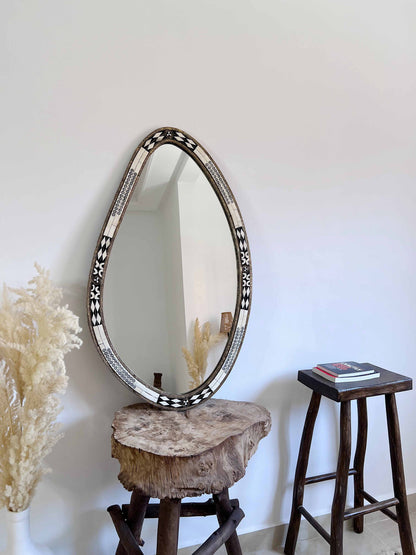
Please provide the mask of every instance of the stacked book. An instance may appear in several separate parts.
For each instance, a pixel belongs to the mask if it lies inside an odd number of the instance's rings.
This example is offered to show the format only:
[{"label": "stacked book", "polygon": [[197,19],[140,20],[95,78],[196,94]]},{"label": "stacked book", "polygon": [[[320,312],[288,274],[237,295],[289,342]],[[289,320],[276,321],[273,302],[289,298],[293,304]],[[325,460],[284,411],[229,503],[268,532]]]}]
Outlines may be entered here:
[{"label": "stacked book", "polygon": [[345,382],[352,382],[376,378],[380,377],[380,373],[371,366],[367,364],[362,364],[352,361],[342,362],[319,364],[313,368],[313,372],[322,377],[328,380],[336,383]]}]

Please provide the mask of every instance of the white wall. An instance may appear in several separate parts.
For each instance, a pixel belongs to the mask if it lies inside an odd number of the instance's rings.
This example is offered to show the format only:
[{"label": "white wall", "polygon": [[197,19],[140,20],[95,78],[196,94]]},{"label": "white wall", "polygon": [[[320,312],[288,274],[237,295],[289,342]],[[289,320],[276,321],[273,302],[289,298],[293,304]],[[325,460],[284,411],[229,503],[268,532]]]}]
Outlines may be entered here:
[{"label": "white wall", "polygon": [[[33,259],[50,268],[54,279],[65,287],[67,301],[81,316],[84,329],[82,350],[67,357],[70,385],[62,418],[67,434],[48,459],[54,470],[39,488],[33,504],[33,536],[49,543],[58,555],[114,553],[115,535],[105,509],[109,504],[126,502],[128,495],[117,482],[118,463],[110,458],[110,426],[114,410],[136,400],[103,365],[89,337],[84,310],[89,266],[97,237],[112,197],[135,146],[147,133],[161,125],[179,126],[193,135],[212,153],[234,191],[245,219],[253,257],[254,279],[253,307],[246,339],[235,367],[219,396],[260,402],[272,411],[274,426],[248,467],[246,477],[232,489],[247,514],[239,529],[245,532],[288,520],[296,454],[309,392],[296,382],[296,371],[319,362],[344,359],[367,360],[414,377],[416,354],[415,102],[416,6],[411,0],[377,1],[288,0],[169,2],[74,0],[70,2],[7,0],[2,3],[1,36],[1,233],[0,257],[1,279],[12,285],[24,283],[33,274]],[[391,495],[382,398],[369,402],[370,429],[368,490],[376,496]],[[334,469],[336,432],[334,404],[323,402],[310,464],[311,473]],[[415,392],[398,394],[408,491],[416,492]],[[209,534],[215,523],[209,518],[182,522],[180,544],[191,543]],[[311,512],[327,512],[330,505],[329,484],[309,489],[308,501]],[[149,522],[143,532],[151,554],[155,523]]]}]

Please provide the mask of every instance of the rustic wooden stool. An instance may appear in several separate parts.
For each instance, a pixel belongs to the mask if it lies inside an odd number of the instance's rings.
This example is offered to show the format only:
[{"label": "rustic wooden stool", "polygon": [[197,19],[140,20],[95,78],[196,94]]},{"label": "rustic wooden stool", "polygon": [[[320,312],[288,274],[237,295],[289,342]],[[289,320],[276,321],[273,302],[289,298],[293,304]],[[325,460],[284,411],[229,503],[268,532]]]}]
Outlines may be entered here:
[{"label": "rustic wooden stool", "polygon": [[[380,373],[380,377],[369,380],[335,384],[307,370],[298,372],[298,380],[313,391],[304,426],[295,475],[291,516],[285,546],[284,553],[291,555],[295,550],[302,514],[329,544],[331,555],[343,555],[343,521],[352,518],[355,532],[359,533],[363,532],[365,514],[380,510],[398,524],[403,555],[415,555],[408,511],[399,424],[394,393],[412,389],[412,379],[377,367]],[[367,436],[367,414],[366,397],[385,395],[387,421],[394,492],[395,497],[384,501],[378,501],[364,490],[364,464]],[[306,478],[306,474],[314,426],[322,395],[341,404],[340,411],[340,445],[336,472]],[[335,488],[331,513],[331,531],[330,535],[303,506],[304,485],[335,479]],[[358,427],[357,442],[353,468],[349,469],[351,450],[351,412],[350,400],[357,400],[358,414]],[[354,508],[345,510],[348,475],[354,475]],[[390,506],[396,506],[396,513],[390,510]],[[371,503],[364,506],[364,499]]]},{"label": "rustic wooden stool", "polygon": [[[229,555],[241,555],[241,549],[236,532],[236,528],[244,515],[236,500],[229,500],[228,489],[244,475],[248,461],[255,451],[260,440],[268,434],[271,424],[270,415],[266,409],[255,404],[211,399],[201,406],[185,412],[164,411],[146,404],[137,404],[126,407],[116,413],[113,423],[112,456],[120,461],[119,479],[126,489],[133,492],[130,504],[122,507],[115,505],[108,508],[120,540],[116,555],[134,555],[143,553],[140,548],[144,543],[140,536],[144,518],[158,518],[157,555],[177,555],[179,522],[180,516],[196,516],[217,515],[220,526],[194,554],[207,555],[214,553],[224,542]],[[213,494],[213,499],[203,503],[180,503],[183,498],[206,494]],[[159,504],[149,504],[149,497],[161,499]]]}]

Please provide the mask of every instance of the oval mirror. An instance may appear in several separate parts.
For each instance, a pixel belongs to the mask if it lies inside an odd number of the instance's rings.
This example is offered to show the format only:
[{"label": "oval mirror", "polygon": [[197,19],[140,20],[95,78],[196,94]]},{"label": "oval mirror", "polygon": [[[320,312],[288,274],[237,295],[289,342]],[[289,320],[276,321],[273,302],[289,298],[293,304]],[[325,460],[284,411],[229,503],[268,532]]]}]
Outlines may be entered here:
[{"label": "oval mirror", "polygon": [[90,273],[88,313],[91,332],[100,354],[122,382],[148,401],[163,408],[179,410],[196,406],[211,396],[221,385],[232,368],[242,344],[249,312],[251,294],[249,250],[244,225],[233,195],[221,172],[208,154],[191,136],[176,128],[161,128],[152,133],[138,146],[131,159],[103,226],[95,252]]}]

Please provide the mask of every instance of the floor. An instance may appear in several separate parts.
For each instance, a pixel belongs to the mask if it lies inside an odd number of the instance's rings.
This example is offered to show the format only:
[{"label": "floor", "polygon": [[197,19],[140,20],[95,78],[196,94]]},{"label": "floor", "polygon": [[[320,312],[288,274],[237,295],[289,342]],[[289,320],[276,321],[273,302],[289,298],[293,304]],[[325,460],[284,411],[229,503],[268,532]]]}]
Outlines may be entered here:
[{"label": "floor", "polygon": [[[365,528],[363,534],[356,534],[352,529],[352,521],[346,521],[344,531],[344,555],[402,555],[397,525],[391,519],[378,512],[365,516]],[[244,555],[270,555],[283,554],[283,548],[286,532],[286,526],[281,526],[239,536]],[[309,524],[302,519],[300,531],[295,554],[322,555],[329,555],[329,546]],[[416,495],[411,495],[409,499],[409,505],[413,536],[416,541]],[[328,530],[329,528],[329,515],[316,519]],[[178,550],[180,555],[191,555],[196,547]],[[215,553],[219,555],[226,555],[226,549],[222,548]]]}]

